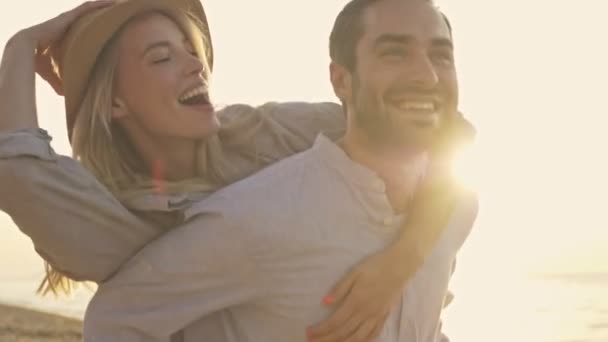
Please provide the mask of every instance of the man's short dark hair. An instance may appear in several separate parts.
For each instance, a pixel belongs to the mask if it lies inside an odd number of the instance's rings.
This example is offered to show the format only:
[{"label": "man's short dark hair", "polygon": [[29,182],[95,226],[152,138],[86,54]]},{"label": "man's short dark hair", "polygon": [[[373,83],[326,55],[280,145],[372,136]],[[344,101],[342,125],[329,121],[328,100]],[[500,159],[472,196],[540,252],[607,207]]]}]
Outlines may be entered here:
[{"label": "man's short dark hair", "polygon": [[[342,65],[352,71],[356,65],[356,47],[364,32],[363,21],[362,19],[364,11],[371,5],[382,0],[353,0],[348,2],[336,18],[330,37],[330,56],[332,61]],[[446,23],[451,35],[452,27],[447,17],[442,11],[441,13]],[[434,0],[426,0],[432,3]]]}]

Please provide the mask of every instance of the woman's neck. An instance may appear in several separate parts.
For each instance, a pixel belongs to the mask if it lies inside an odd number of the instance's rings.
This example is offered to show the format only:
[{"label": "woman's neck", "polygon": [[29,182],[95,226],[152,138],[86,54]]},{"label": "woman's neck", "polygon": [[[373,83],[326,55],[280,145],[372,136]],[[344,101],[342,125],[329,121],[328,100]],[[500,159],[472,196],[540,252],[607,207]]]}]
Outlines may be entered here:
[{"label": "woman's neck", "polygon": [[137,148],[145,163],[149,175],[156,181],[179,181],[196,177],[197,175],[197,152],[200,142],[190,139],[155,139],[145,143],[139,143]]}]

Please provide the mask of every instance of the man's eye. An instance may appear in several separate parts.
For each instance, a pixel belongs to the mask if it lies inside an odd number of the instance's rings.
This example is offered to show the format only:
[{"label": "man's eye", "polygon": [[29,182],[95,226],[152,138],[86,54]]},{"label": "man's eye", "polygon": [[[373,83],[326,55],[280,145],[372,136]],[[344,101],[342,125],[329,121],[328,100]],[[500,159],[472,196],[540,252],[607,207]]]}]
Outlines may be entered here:
[{"label": "man's eye", "polygon": [[402,57],[406,56],[406,51],[402,49],[390,49],[383,51],[382,54],[383,57]]},{"label": "man's eye", "polygon": [[437,52],[439,53],[434,53],[432,56],[433,60],[437,61],[438,62],[446,64],[452,64],[454,59],[452,54],[447,52]]}]

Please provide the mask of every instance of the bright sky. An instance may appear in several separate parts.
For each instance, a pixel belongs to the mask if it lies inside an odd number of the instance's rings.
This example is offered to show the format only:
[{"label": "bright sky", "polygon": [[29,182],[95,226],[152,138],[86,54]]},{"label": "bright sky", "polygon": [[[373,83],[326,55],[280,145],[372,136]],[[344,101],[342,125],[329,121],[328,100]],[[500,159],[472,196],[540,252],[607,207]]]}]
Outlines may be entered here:
[{"label": "bright sky", "polygon": [[[607,3],[603,0],[553,1],[444,0],[439,3],[452,20],[455,31],[456,52],[461,84],[461,109],[474,121],[479,131],[479,139],[468,155],[469,165],[463,168],[464,177],[478,188],[481,196],[481,212],[474,232],[462,253],[461,265],[463,274],[490,268],[511,271],[575,272],[608,271],[608,219],[605,213],[606,203],[608,164],[605,149],[608,144],[605,83],[608,78],[608,49],[605,45]],[[345,0],[275,0],[253,1],[205,0],[215,45],[216,61],[213,97],[221,104],[240,102],[258,103],[271,100],[335,100],[328,80],[328,36],[333,20]],[[17,30],[50,17],[78,3],[72,0],[19,0],[4,4],[0,16],[0,47]],[[0,217],[0,274],[30,274],[38,262],[27,242],[5,216]],[[63,102],[41,81],[38,90],[38,105],[41,125],[55,137],[54,146],[61,153],[69,154],[64,124]]]}]

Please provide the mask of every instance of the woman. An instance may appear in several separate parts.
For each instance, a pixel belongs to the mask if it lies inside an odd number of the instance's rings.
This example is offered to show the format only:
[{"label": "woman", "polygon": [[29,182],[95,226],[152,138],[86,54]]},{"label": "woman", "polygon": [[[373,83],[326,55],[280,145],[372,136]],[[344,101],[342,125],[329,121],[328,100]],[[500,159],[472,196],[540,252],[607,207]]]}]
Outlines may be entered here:
[{"label": "woman", "polygon": [[[345,127],[339,106],[330,104],[268,104],[259,108],[233,105],[216,114],[210,103],[207,90],[213,57],[204,14],[198,1],[151,1],[133,0],[114,4],[110,1],[91,2],[44,23],[19,32],[7,45],[3,59],[0,82],[0,100],[5,110],[0,119],[0,172],[3,188],[13,190],[11,198],[0,198],[0,208],[10,214],[21,229],[32,238],[38,252],[52,265],[47,280],[51,290],[64,284],[61,272],[76,280],[103,281],[141,247],[168,229],[178,227],[187,208],[210,192],[244,177],[275,161],[307,148],[320,131],[337,138]],[[363,320],[374,320],[380,325],[407,280],[415,271],[436,240],[458,194],[448,179],[430,177],[413,202],[413,215],[407,224],[419,229],[404,229],[402,238],[391,247],[356,268],[325,300],[326,304],[341,303],[334,315],[318,328],[318,337],[343,336],[346,341],[356,332],[372,338],[376,331],[344,331],[345,327],[356,326]],[[37,128],[33,75],[37,71],[61,94],[65,93],[68,126],[75,158],[80,162],[54,155],[48,144],[49,137]],[[147,19],[150,11],[161,12],[178,30],[161,25],[141,31],[132,23]],[[398,274],[389,266],[398,260],[412,262]],[[452,143],[451,138],[438,147],[438,156]],[[61,43],[57,44],[67,28],[81,16]],[[387,284],[375,292],[369,283]],[[365,308],[355,319],[350,313]],[[191,17],[184,15],[186,8],[195,14]],[[461,136],[450,132],[446,137]],[[60,68],[56,74],[53,62]]]}]

